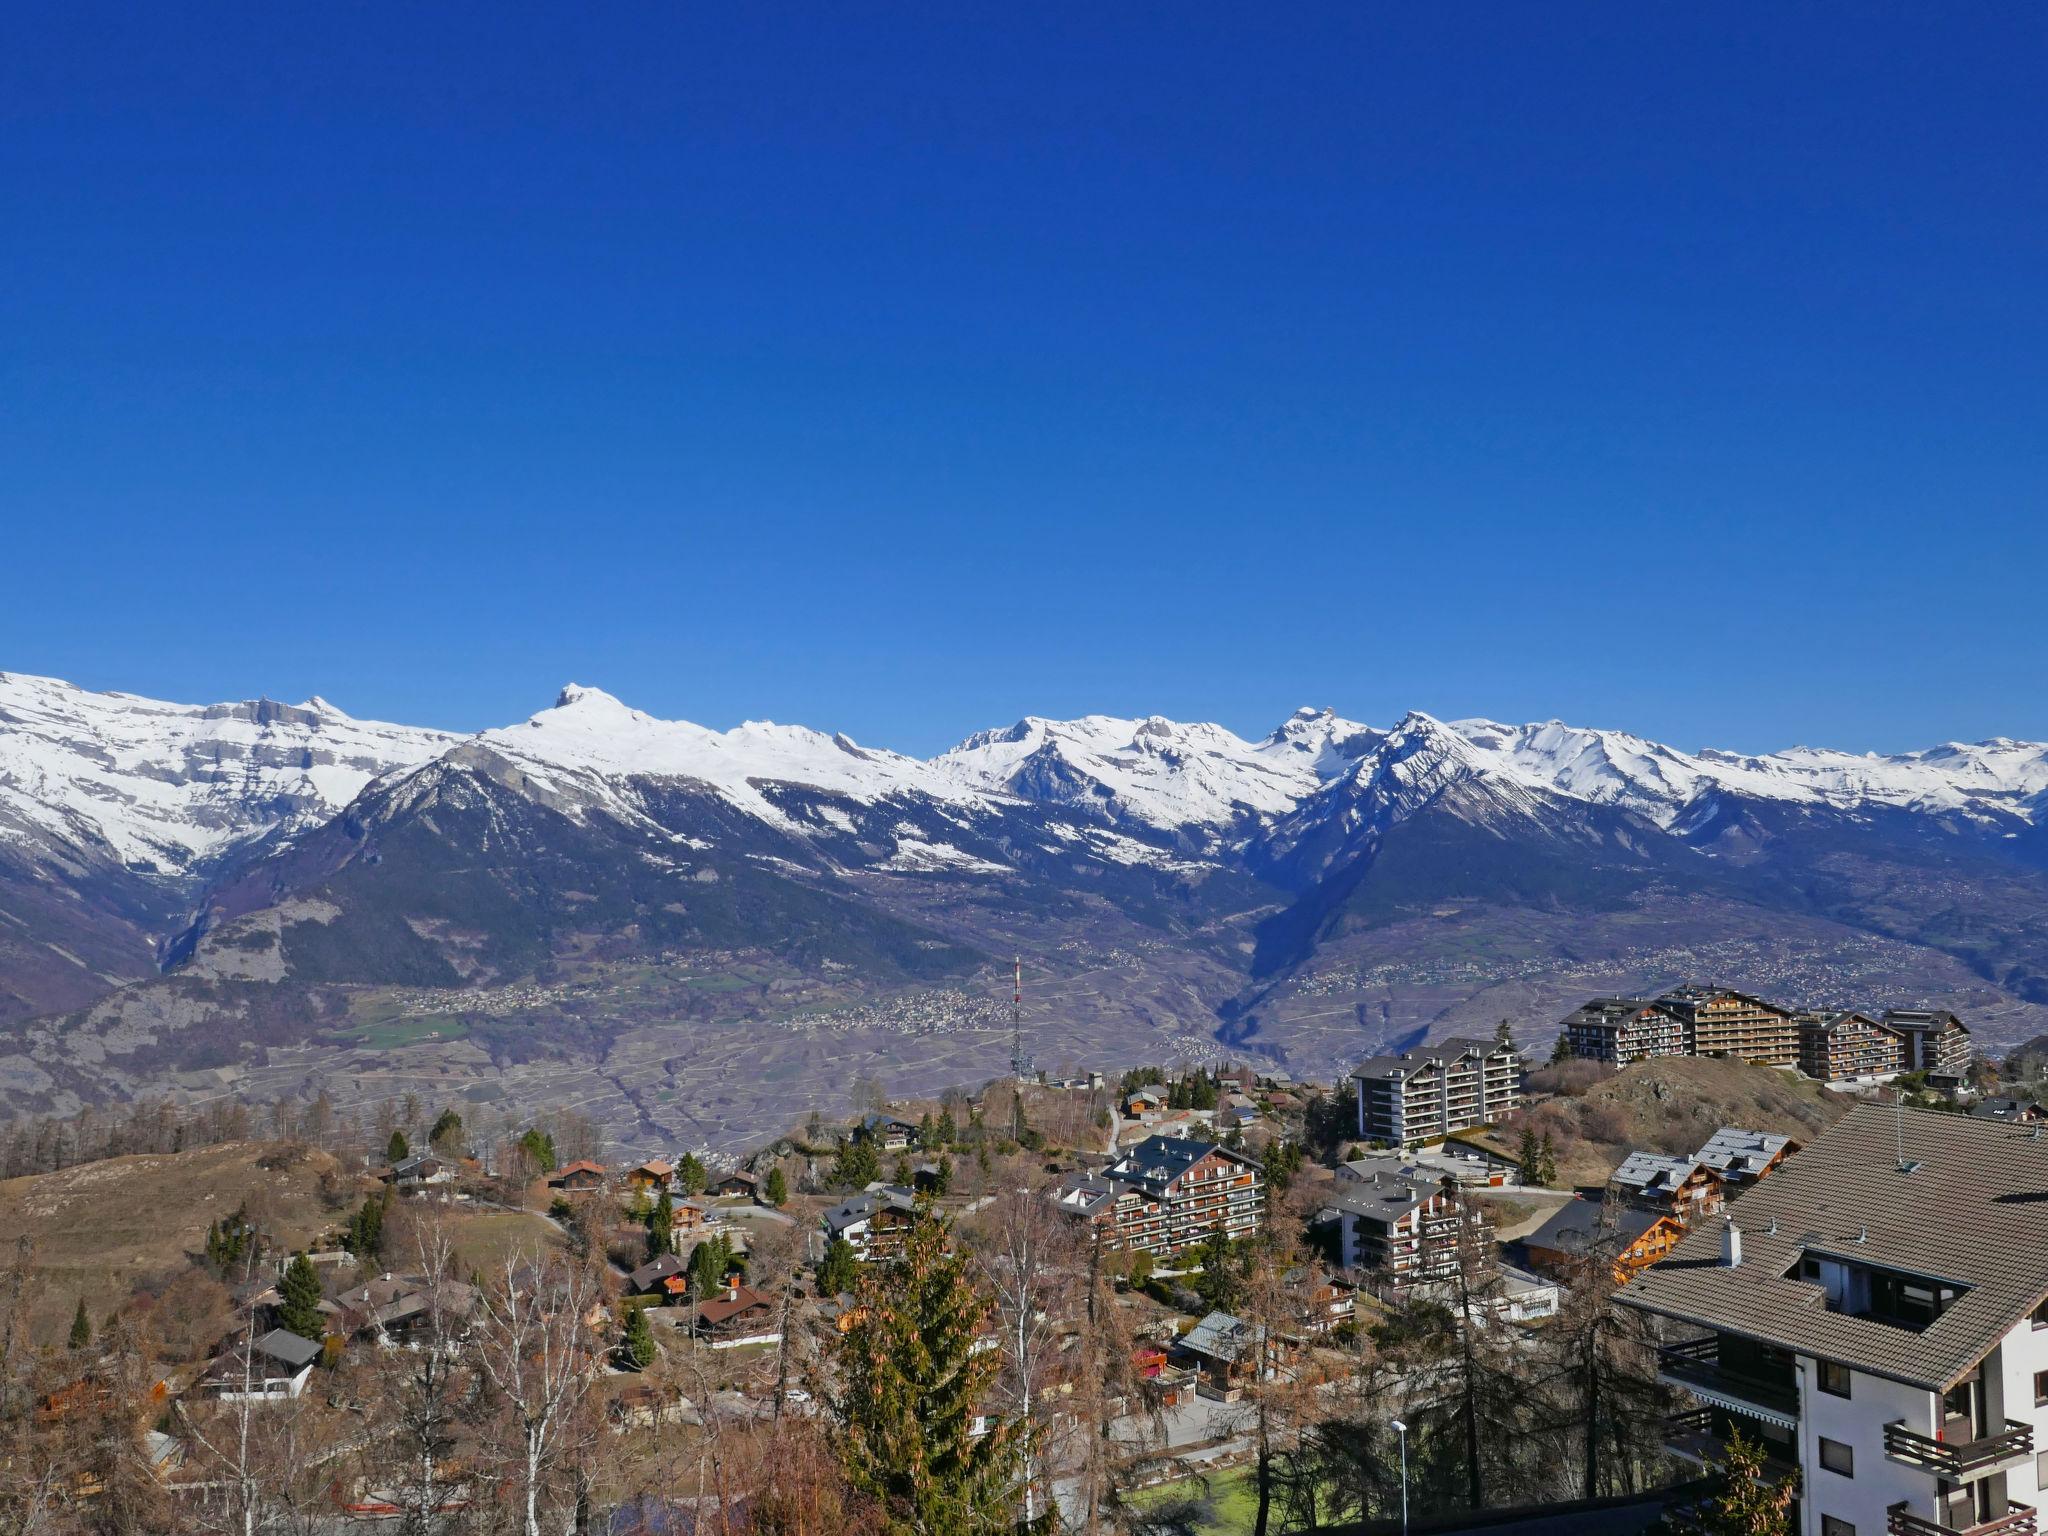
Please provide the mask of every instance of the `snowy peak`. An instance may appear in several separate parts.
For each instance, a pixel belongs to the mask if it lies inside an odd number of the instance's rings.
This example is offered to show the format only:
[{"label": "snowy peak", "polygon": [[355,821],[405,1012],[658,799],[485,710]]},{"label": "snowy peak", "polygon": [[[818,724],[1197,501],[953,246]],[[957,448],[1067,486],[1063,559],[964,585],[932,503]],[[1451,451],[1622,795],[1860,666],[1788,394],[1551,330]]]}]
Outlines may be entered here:
[{"label": "snowy peak", "polygon": [[458,738],[447,733],[351,718],[317,699],[293,706],[265,698],[200,706],[175,704],[118,693],[95,693],[52,678],[0,672],[0,839],[40,857],[116,864],[139,873],[177,876],[264,834],[307,826],[335,814],[375,777],[431,759]]},{"label": "snowy peak", "polygon": [[1318,784],[1313,764],[1268,759],[1260,750],[1224,727],[1208,723],[1181,723],[1157,716],[1135,719],[1093,715],[1065,722],[1029,717],[1008,728],[978,733],[932,761],[931,769],[954,785],[1087,810],[1113,819],[1126,818],[1165,830],[1229,827],[1246,818],[1283,814]]}]

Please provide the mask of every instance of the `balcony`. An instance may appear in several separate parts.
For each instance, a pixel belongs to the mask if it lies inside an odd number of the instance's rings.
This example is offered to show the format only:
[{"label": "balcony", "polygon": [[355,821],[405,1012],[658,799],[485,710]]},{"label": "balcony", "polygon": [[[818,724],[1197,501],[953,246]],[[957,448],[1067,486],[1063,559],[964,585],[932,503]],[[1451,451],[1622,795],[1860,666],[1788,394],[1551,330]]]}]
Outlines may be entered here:
[{"label": "balcony", "polygon": [[2034,1432],[2029,1424],[2007,1421],[2003,1432],[1964,1443],[1933,1438],[1908,1429],[1902,1421],[1894,1421],[1884,1426],[1884,1451],[1889,1459],[1922,1468],[1951,1481],[1960,1481],[1972,1475],[2034,1454]]},{"label": "balcony", "polygon": [[2036,1512],[2033,1507],[2014,1502],[2005,1514],[1984,1522],[1963,1526],[1953,1526],[1910,1514],[1902,1501],[1889,1507],[1886,1529],[1889,1536],[2037,1536]]},{"label": "balcony", "polygon": [[[1665,1443],[1672,1453],[1705,1467],[1717,1466],[1724,1460],[1730,1429],[1737,1427],[1735,1417],[1720,1409],[1703,1407],[1671,1414],[1666,1421]],[[1787,1446],[1746,1431],[1745,1438],[1763,1451],[1762,1474],[1770,1482],[1797,1475],[1797,1462]]]},{"label": "balcony", "polygon": [[1790,1376],[1766,1377],[1721,1364],[1719,1339],[1711,1336],[1663,1347],[1659,1351],[1659,1376],[1685,1388],[1704,1400],[1781,1427],[1790,1428],[1797,1426],[1799,1406],[1797,1384]]}]

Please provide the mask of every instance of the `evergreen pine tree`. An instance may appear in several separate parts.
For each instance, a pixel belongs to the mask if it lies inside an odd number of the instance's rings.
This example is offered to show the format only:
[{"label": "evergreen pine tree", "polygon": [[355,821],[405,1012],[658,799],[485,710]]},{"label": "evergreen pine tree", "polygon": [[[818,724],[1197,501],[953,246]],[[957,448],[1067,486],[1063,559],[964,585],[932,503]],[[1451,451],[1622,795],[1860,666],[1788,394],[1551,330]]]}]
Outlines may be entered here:
[{"label": "evergreen pine tree", "polygon": [[935,1127],[935,1145],[942,1147],[951,1146],[959,1140],[959,1134],[954,1114],[950,1107],[943,1107]]},{"label": "evergreen pine tree", "polygon": [[1552,1134],[1546,1130],[1542,1137],[1540,1146],[1541,1178],[1540,1182],[1546,1187],[1554,1186],[1558,1178],[1555,1146]]},{"label": "evergreen pine tree", "polygon": [[1540,1187],[1545,1184],[1540,1146],[1536,1133],[1532,1127],[1525,1126],[1521,1133],[1518,1152],[1519,1174],[1523,1185],[1531,1187]]},{"label": "evergreen pine tree", "polygon": [[769,1206],[779,1208],[785,1204],[788,1198],[787,1182],[780,1166],[773,1166],[769,1171],[763,1187],[763,1197]]},{"label": "evergreen pine tree", "polygon": [[914,1184],[915,1171],[909,1156],[905,1153],[898,1156],[892,1174],[892,1181],[899,1186],[908,1188]]},{"label": "evergreen pine tree", "polygon": [[393,1130],[386,1149],[386,1161],[394,1165],[409,1156],[409,1145],[403,1130]]},{"label": "evergreen pine tree", "polygon": [[78,1300],[75,1313],[69,1330],[68,1345],[73,1350],[83,1349],[91,1343],[92,1329],[82,1296]]},{"label": "evergreen pine tree", "polygon": [[1496,1033],[1496,1044],[1502,1048],[1512,1048],[1515,1043],[1508,1019],[1503,1018],[1498,1025]]},{"label": "evergreen pine tree", "polygon": [[635,1370],[645,1370],[655,1359],[658,1351],[645,1308],[640,1306],[628,1306],[621,1344],[621,1354],[625,1363]]},{"label": "evergreen pine tree", "polygon": [[665,1187],[658,1197],[648,1221],[648,1249],[650,1260],[671,1251],[673,1246],[673,1199]]},{"label": "evergreen pine tree", "polygon": [[279,1287],[281,1300],[278,1312],[280,1327],[316,1343],[323,1339],[326,1329],[318,1305],[323,1296],[318,1276],[306,1255],[302,1252],[295,1255],[288,1266]]},{"label": "evergreen pine tree", "polygon": [[1574,1058],[1575,1054],[1568,1033],[1561,1030],[1556,1041],[1549,1063],[1554,1066]]},{"label": "evergreen pine tree", "polygon": [[451,1107],[444,1109],[433,1125],[429,1138],[430,1144],[436,1147],[458,1147],[462,1140],[464,1129],[462,1117]]},{"label": "evergreen pine tree", "polygon": [[1791,1536],[1791,1506],[1797,1489],[1793,1476],[1772,1482],[1766,1477],[1761,1443],[1747,1439],[1738,1431],[1731,1435],[1718,1469],[1722,1488],[1696,1511],[1696,1529],[1708,1536]]},{"label": "evergreen pine tree", "polygon": [[971,1432],[1004,1370],[1000,1352],[976,1349],[991,1308],[971,1282],[969,1257],[952,1249],[948,1222],[929,1214],[911,1228],[901,1262],[870,1267],[859,1282],[860,1311],[837,1345],[843,1387],[837,1448],[853,1485],[878,1500],[888,1536],[985,1536],[988,1531],[1022,1532],[1017,1516],[1027,1422],[1011,1419],[978,1436]]},{"label": "evergreen pine tree", "polygon": [[828,1244],[817,1270],[816,1278],[819,1295],[829,1297],[854,1291],[858,1282],[860,1267],[851,1243],[842,1237],[834,1237]]},{"label": "evergreen pine tree", "polygon": [[685,1153],[679,1161],[674,1172],[674,1182],[686,1196],[702,1193],[709,1183],[708,1172],[703,1162],[692,1153]]}]

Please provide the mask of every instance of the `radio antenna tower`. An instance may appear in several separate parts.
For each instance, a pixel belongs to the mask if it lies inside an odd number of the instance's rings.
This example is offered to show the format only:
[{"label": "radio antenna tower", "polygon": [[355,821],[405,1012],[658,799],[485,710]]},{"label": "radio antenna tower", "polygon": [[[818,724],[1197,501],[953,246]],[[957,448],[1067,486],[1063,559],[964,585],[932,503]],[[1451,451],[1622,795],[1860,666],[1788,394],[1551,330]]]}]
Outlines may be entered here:
[{"label": "radio antenna tower", "polygon": [[1012,1054],[1011,1063],[1014,1077],[1020,1082],[1035,1076],[1033,1063],[1025,1048],[1021,1022],[1021,955],[1015,961],[1011,1022],[1012,1026]]}]

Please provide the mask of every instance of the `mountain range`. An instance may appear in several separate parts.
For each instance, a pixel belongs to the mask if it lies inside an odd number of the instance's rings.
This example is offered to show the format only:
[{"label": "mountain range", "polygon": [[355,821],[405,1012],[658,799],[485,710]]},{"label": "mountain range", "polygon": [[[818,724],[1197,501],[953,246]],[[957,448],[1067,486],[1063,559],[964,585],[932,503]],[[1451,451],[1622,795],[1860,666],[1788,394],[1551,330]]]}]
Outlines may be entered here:
[{"label": "mountain range", "polygon": [[[1736,984],[1803,988],[1817,1002],[1958,997],[2013,1034],[2038,1032],[2048,1000],[2048,746],[1999,738],[1882,757],[1802,747],[1765,755],[1682,750],[1617,731],[1410,715],[1381,727],[1305,707],[1262,738],[1161,718],[1024,719],[922,760],[806,728],[753,721],[725,731],[651,717],[594,688],[572,686],[525,722],[469,735],[354,719],[323,699],[185,706],[0,673],[0,1018],[18,1047],[0,1062],[0,1093],[37,1107],[270,1068],[298,1052],[308,1073],[331,1051],[406,1050],[378,1010],[462,1020],[442,1038],[498,1066],[554,1053],[604,1060],[624,1033],[652,1026],[804,1028],[859,1008],[875,1009],[871,1034],[913,1036],[901,998],[952,997],[991,1053],[1007,1043],[982,1006],[1015,953],[1048,983],[1029,1020],[1050,1049],[1258,1051],[1321,1066],[1497,1006],[1533,1035],[1548,1001],[1597,976],[1650,980],[1717,962]],[[719,969],[749,978],[717,1005]],[[1123,985],[1077,982],[1123,967]],[[1090,1000],[1056,1002],[1070,981]]]}]

